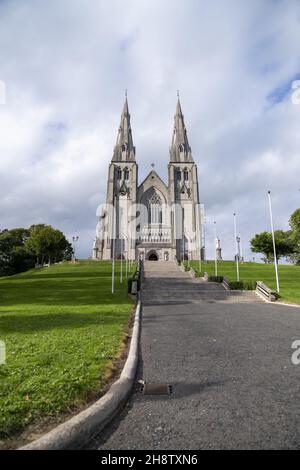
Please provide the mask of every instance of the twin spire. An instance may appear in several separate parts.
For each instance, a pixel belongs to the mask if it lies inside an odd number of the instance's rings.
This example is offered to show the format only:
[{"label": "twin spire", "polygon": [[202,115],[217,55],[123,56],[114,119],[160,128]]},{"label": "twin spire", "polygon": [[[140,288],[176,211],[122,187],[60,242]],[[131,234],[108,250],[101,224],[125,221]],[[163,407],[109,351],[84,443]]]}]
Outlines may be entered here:
[{"label": "twin spire", "polygon": [[[172,141],[170,149],[170,162],[193,162],[191,150],[188,140],[187,133],[184,121],[184,117],[182,111],[180,101],[178,96],[177,104],[174,119],[174,128],[172,137]],[[133,144],[132,134],[130,122],[130,115],[128,107],[127,93],[121,117],[121,121],[118,133],[117,140],[114,150],[112,161],[125,161],[129,162],[135,161],[135,148]]]},{"label": "twin spire", "polygon": [[121,121],[118,133],[117,140],[114,150],[112,161],[135,161],[135,148],[133,144],[132,134],[130,122],[130,115],[128,107],[127,95],[126,97],[121,117]]}]

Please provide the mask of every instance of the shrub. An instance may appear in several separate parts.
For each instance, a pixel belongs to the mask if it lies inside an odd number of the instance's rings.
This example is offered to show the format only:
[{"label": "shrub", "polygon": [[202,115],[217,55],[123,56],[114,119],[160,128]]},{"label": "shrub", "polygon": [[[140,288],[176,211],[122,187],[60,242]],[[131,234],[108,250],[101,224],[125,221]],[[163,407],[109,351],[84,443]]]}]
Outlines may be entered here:
[{"label": "shrub", "polygon": [[212,276],[212,275],[208,277],[208,281],[210,282],[214,282],[221,283],[223,282],[223,276]]},{"label": "shrub", "polygon": [[229,288],[232,290],[255,290],[256,286],[256,282],[252,281],[229,281]]},{"label": "shrub", "polygon": [[203,277],[204,275],[204,273],[199,271],[200,270],[195,269],[197,270],[194,270],[195,274],[195,277],[199,278],[197,277]]}]

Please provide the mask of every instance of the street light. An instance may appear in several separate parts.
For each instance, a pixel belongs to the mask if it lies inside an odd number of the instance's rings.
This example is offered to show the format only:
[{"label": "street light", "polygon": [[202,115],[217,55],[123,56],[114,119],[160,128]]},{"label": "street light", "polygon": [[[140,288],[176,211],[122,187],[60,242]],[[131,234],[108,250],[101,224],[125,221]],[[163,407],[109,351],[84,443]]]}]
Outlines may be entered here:
[{"label": "street light", "polygon": [[216,246],[217,238],[216,221],[214,221],[214,227],[215,243],[215,276],[219,275],[218,274],[217,257],[217,251]]},{"label": "street light", "polygon": [[198,230],[199,242],[198,240],[199,246],[199,274],[201,277],[202,267],[202,261],[201,256],[202,244],[201,227],[201,207],[199,203],[197,212],[198,214]]},{"label": "street light", "polygon": [[73,245],[73,260],[74,264],[76,262],[76,258],[75,253],[76,243],[79,239],[79,236],[74,236],[72,237]]},{"label": "street light", "polygon": [[126,250],[124,250],[124,253],[126,257],[125,256],[126,264],[126,278],[128,278],[128,256],[129,248],[128,244],[129,240],[128,239],[128,235],[125,235],[124,233],[124,237],[126,240]]},{"label": "street light", "polygon": [[242,242],[241,235],[239,235],[239,244],[238,246],[239,250],[240,260],[243,264],[244,260],[243,253]]},{"label": "street light", "polygon": [[236,239],[237,241],[237,247],[238,245],[237,252],[239,261],[243,260],[242,259],[241,252],[241,237],[239,236],[238,235]]},{"label": "street light", "polygon": [[114,293],[115,273],[115,243],[116,223],[116,195],[114,198],[114,205],[112,209],[113,210],[112,219],[112,284],[111,291],[113,295]]},{"label": "street light", "polygon": [[234,220],[234,234],[235,244],[235,248],[236,256],[235,254],[236,262],[237,279],[238,283],[240,281],[239,270],[239,246],[240,238],[239,241],[237,236],[236,221],[236,213],[233,214]]},{"label": "street light", "polygon": [[276,248],[275,239],[274,229],[273,222],[272,208],[271,199],[271,193],[269,190],[268,192],[269,207],[270,213],[270,218],[272,234],[273,246],[274,254],[274,258],[275,270],[276,280],[277,292],[279,293],[280,290],[279,283],[278,269],[277,260]]}]

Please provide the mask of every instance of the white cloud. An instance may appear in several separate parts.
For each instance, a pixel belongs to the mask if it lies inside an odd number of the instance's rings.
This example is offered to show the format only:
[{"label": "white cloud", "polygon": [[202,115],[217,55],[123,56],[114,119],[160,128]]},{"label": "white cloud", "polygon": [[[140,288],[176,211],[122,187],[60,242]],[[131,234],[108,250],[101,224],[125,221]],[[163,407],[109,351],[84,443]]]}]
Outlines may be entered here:
[{"label": "white cloud", "polygon": [[[1,64],[0,79],[6,83],[6,105],[0,106],[1,199],[0,204],[1,228],[24,225],[43,221],[58,226],[71,236],[76,230],[80,237],[78,252],[81,256],[89,256],[96,223],[95,213],[98,203],[105,197],[107,171],[116,136],[125,88],[128,89],[133,131],[141,179],[145,176],[152,161],[165,179],[176,98],[176,90],[180,89],[182,104],[192,150],[199,169],[201,199],[206,205],[208,221],[216,219],[225,257],[232,257],[232,213],[237,210],[239,228],[244,238],[244,249],[249,257],[247,242],[253,233],[269,228],[266,198],[267,189],[272,189],[276,225],[287,226],[288,216],[299,205],[299,128],[300,106],[292,105],[288,95],[280,96],[278,91],[300,72],[300,5],[298,1],[262,1],[241,2],[237,0],[219,1],[138,1],[55,0],[46,5],[32,1],[9,0],[0,3],[0,44]],[[208,253],[212,256],[213,235],[209,222],[207,228]],[[267,98],[271,95],[277,97],[273,103]]]}]

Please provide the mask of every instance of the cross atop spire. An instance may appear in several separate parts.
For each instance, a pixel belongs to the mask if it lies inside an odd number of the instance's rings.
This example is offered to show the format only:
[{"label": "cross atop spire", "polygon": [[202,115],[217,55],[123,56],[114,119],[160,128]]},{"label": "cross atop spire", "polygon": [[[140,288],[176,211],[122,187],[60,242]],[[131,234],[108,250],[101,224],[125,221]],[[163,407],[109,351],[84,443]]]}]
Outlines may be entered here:
[{"label": "cross atop spire", "polygon": [[184,116],[182,112],[179,96],[179,91],[177,94],[177,101],[176,110],[174,118],[174,127],[171,146],[170,151],[170,161],[175,162],[193,162],[193,160],[190,146],[189,145],[186,129],[184,121]]},{"label": "cross atop spire", "polygon": [[121,117],[121,120],[116,143],[114,150],[112,161],[135,161],[135,148],[133,144],[132,134],[130,120],[130,115],[128,106],[127,93],[127,89],[125,92],[125,100]]}]

